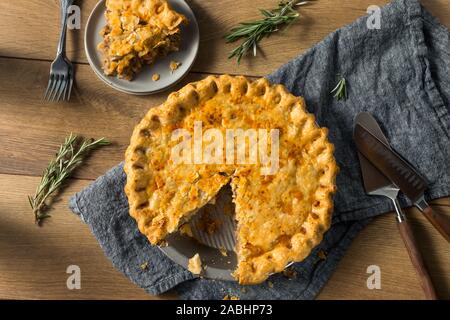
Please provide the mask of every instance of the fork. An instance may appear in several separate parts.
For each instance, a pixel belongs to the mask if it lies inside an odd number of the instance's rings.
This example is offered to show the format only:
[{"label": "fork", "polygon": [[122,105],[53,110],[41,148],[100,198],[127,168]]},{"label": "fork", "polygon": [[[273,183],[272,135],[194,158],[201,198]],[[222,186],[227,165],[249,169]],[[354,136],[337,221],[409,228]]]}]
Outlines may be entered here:
[{"label": "fork", "polygon": [[47,88],[44,95],[44,100],[51,101],[57,101],[64,100],[69,101],[73,84],[74,69],[72,63],[67,59],[65,51],[66,45],[66,36],[68,8],[73,4],[74,0],[60,0],[61,12],[61,30],[57,50],[57,55],[54,61],[51,63],[50,74]]}]

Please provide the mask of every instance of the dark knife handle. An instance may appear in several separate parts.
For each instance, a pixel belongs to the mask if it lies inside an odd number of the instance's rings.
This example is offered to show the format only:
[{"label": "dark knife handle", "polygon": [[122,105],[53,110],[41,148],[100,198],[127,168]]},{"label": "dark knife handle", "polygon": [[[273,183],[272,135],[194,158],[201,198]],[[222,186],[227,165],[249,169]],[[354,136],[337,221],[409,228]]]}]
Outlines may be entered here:
[{"label": "dark knife handle", "polygon": [[450,222],[443,215],[435,213],[431,208],[432,207],[428,206],[423,210],[423,212],[426,217],[430,222],[441,234],[450,244]]},{"label": "dark knife handle", "polygon": [[418,247],[408,220],[406,219],[398,223],[398,227],[408,253],[414,267],[419,278],[421,286],[424,291],[426,299],[431,300],[436,300],[438,299],[430,276],[424,261]]}]

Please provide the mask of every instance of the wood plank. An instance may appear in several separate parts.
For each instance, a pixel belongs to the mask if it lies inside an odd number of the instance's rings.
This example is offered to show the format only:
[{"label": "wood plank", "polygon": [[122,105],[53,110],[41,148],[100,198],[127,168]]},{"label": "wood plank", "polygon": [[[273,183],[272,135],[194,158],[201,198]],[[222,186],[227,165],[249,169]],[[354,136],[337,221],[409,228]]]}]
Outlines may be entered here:
[{"label": "wood plank", "polygon": [[[159,104],[167,98],[168,92],[145,97],[132,96],[113,90],[100,81],[93,73],[87,65],[78,65],[76,72],[76,85],[71,102],[54,104],[42,101],[42,95],[46,87],[49,62],[0,58],[0,98],[0,144],[3,150],[0,154],[0,172],[29,175],[40,175],[43,169],[66,136],[72,132],[88,137],[98,138],[104,136],[114,143],[95,152],[82,169],[76,173],[76,177],[87,179],[94,179],[123,160],[123,155],[134,127],[150,107]],[[179,88],[188,82],[196,80],[205,75],[193,74],[174,88]]]},{"label": "wood plank", "polygon": [[[239,1],[231,0],[188,0],[189,4],[192,8],[198,20],[201,32],[200,54],[192,71],[199,72],[243,74],[259,76],[267,74],[312,46],[334,30],[366,14],[366,9],[371,5],[385,5],[389,0],[341,0],[337,6],[335,0],[321,0],[301,8],[301,20],[286,31],[263,41],[263,51],[254,59],[246,59],[238,66],[234,60],[228,60],[227,56],[235,44],[225,44],[223,37],[233,26],[242,21],[258,18],[259,14],[256,8],[270,8],[274,6],[274,0]],[[0,56],[53,60],[59,31],[59,1],[37,0],[31,2],[26,0],[16,0],[14,1],[0,1],[0,9],[2,16],[0,22],[2,46]],[[82,30],[71,30],[68,34],[68,56],[73,61],[87,63],[83,46],[84,27],[88,17],[97,0],[84,0],[81,5]],[[446,25],[450,27],[450,6],[447,0],[423,0],[423,4]]]},{"label": "wood plank", "polygon": [[432,202],[433,206],[448,207],[450,207],[450,198],[441,198],[443,199],[439,199]]},{"label": "wood plank", "polygon": [[[118,271],[114,269],[85,224],[66,207],[69,196],[85,187],[91,181],[81,180],[71,180],[52,210],[52,217],[40,228],[33,223],[33,217],[25,196],[32,193],[38,181],[37,177],[0,174],[0,299],[147,299],[154,298],[133,284]],[[397,231],[393,214],[388,214],[378,218],[358,236],[343,259],[339,264],[336,271],[319,296],[322,299],[422,299],[423,295]],[[430,267],[440,298],[450,298],[450,249],[448,245],[416,211],[407,213],[412,220],[421,248]],[[366,286],[366,270],[369,265],[377,265],[381,268],[382,290],[369,290]],[[66,286],[67,275],[66,268],[73,263],[81,267],[81,290],[68,290]],[[161,298],[174,298],[173,292]]]},{"label": "wood plank", "polygon": [[[124,276],[112,266],[105,256],[89,229],[75,214],[71,214],[67,206],[68,196],[86,186],[91,181],[73,180],[64,192],[52,211],[53,216],[41,228],[36,226],[33,221],[33,216],[27,203],[26,195],[32,193],[39,180],[35,177],[0,175],[0,299],[104,299],[108,298],[117,299],[146,299],[153,298],[135,286]],[[69,290],[66,285],[67,277],[66,270],[69,265],[78,265],[81,270],[81,290]]]},{"label": "wood plank", "polygon": [[[321,299],[424,299],[424,295],[397,228],[394,213],[388,213],[377,218],[365,229],[356,238],[338,266],[336,271],[318,297]],[[408,209],[406,214],[412,225],[418,243],[427,265],[437,292],[440,299],[450,299],[450,248],[442,236],[435,230],[421,213],[415,209]],[[371,275],[366,273],[367,267],[371,265],[378,265],[381,270],[381,290],[369,290],[366,284],[367,278]],[[436,211],[450,219],[450,208],[435,208]]]}]

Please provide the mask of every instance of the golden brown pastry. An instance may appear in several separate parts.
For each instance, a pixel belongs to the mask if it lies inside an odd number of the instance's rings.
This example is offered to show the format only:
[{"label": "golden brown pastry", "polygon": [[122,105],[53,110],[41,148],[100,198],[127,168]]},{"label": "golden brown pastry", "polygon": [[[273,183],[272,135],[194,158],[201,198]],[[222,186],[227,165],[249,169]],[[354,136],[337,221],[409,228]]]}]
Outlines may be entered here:
[{"label": "golden brown pastry", "polygon": [[[303,260],[322,239],[324,233],[330,226],[333,205],[332,194],[335,190],[335,178],[338,169],[333,154],[333,145],[327,140],[327,128],[318,128],[313,115],[306,112],[304,100],[291,94],[281,85],[270,85],[266,78],[252,82],[243,77],[223,76],[218,77],[210,76],[203,80],[189,84],[177,92],[172,93],[162,105],[151,109],[134,130],[130,145],[126,151],[125,170],[127,176],[126,193],[129,200],[131,216],[137,221],[139,229],[153,244],[157,244],[169,234],[174,232],[202,207],[209,203],[226,184],[231,183],[236,211],[237,229],[236,233],[237,243],[238,266],[233,276],[242,284],[253,284],[262,282],[272,273],[282,271],[289,262]],[[223,147],[223,162],[205,163],[205,159],[196,162],[195,155],[186,156],[192,163],[173,161],[173,149],[180,143],[180,139],[174,139],[173,132],[184,132],[181,141],[185,141],[186,132],[193,137],[200,122],[204,133],[209,129],[219,129],[225,138],[229,130],[244,129],[256,129],[260,132],[277,130],[279,147],[277,161],[273,158],[270,163],[258,157],[256,162],[226,161],[226,142]],[[241,151],[250,159],[251,155],[248,146],[252,139],[247,137],[233,147],[235,156]],[[269,134],[267,149],[273,154],[276,137]],[[258,142],[258,150],[263,147]]]}]

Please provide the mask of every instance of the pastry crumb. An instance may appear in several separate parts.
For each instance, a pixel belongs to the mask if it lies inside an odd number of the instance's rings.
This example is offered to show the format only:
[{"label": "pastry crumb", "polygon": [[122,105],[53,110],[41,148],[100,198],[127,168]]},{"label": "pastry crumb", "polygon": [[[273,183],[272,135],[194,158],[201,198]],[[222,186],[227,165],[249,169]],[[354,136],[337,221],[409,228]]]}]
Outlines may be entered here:
[{"label": "pastry crumb", "polygon": [[181,62],[178,62],[173,60],[171,61],[169,66],[172,73],[176,70],[178,69],[181,64]]},{"label": "pastry crumb", "polygon": [[152,80],[154,81],[158,81],[160,78],[160,74],[156,73],[152,75]]},{"label": "pastry crumb", "polygon": [[148,268],[148,262],[145,262],[140,265],[141,270],[147,270]]},{"label": "pastry crumb", "polygon": [[247,290],[244,286],[242,289],[241,287],[241,292],[244,293],[248,292],[247,291]]},{"label": "pastry crumb", "polygon": [[209,235],[213,235],[219,228],[222,222],[220,220],[212,218],[211,216],[210,207],[206,206],[207,207],[204,207],[205,212],[202,215],[199,221],[198,226],[201,230],[209,234]]},{"label": "pastry crumb", "polygon": [[239,297],[238,296],[230,295],[225,295],[223,299],[224,300],[239,300]]},{"label": "pastry crumb", "polygon": [[189,258],[188,266],[188,270],[192,273],[196,275],[197,275],[201,274],[202,270],[202,263],[200,257],[200,256],[197,252],[190,260]]},{"label": "pastry crumb", "polygon": [[228,251],[223,247],[222,246],[219,250],[222,255],[222,256],[227,257],[228,255]]},{"label": "pastry crumb", "polygon": [[325,251],[321,250],[318,252],[318,255],[319,259],[324,260],[326,260],[327,256],[327,253]]},{"label": "pastry crumb", "polygon": [[192,238],[194,237],[193,234],[191,227],[187,222],[186,224],[182,225],[179,229],[181,234],[184,235],[185,235]]},{"label": "pastry crumb", "polygon": [[269,281],[268,282],[268,286],[269,288],[273,288],[274,286],[273,282]]},{"label": "pastry crumb", "polygon": [[166,240],[162,240],[159,244],[159,247],[167,247],[168,246],[168,242]]},{"label": "pastry crumb", "polygon": [[292,267],[288,267],[290,268],[286,268],[283,272],[283,275],[288,278],[291,279],[293,279],[297,277],[297,273]]}]

